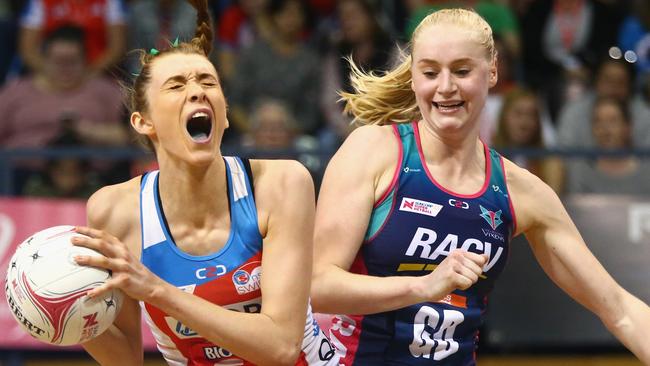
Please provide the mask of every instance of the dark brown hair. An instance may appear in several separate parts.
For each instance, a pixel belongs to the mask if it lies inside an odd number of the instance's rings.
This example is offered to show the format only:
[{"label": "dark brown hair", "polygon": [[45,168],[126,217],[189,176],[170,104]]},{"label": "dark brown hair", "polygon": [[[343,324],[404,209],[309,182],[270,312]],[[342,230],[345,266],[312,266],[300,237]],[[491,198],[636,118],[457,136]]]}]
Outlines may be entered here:
[{"label": "dark brown hair", "polygon": [[[127,87],[128,99],[128,106],[130,113],[137,112],[146,112],[148,107],[145,92],[151,78],[151,67],[152,61],[164,55],[177,53],[190,54],[199,54],[208,57],[212,49],[213,33],[210,16],[208,10],[207,0],[185,0],[189,3],[197,10],[197,26],[195,32],[194,38],[187,42],[180,42],[176,45],[170,43],[168,48],[150,52],[143,50],[138,50],[142,67],[140,73],[136,76],[132,87]],[[153,146],[150,140],[145,136],[137,134],[136,140],[152,150]]]}]

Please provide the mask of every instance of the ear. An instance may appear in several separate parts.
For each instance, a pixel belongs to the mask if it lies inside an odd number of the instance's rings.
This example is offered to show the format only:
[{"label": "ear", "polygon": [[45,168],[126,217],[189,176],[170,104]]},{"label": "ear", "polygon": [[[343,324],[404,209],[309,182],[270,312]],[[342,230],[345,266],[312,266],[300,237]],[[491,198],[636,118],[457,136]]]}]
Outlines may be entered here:
[{"label": "ear", "polygon": [[225,124],[224,129],[230,128],[229,127],[229,120],[227,117],[225,120]]},{"label": "ear", "polygon": [[412,77],[411,76],[410,86],[412,91],[415,92],[414,82]]},{"label": "ear", "polygon": [[139,112],[132,112],[130,119],[130,123],[136,132],[140,134],[150,136],[155,134],[155,129],[151,120],[147,118]]},{"label": "ear", "polygon": [[494,87],[497,83],[498,81],[497,62],[497,58],[496,55],[490,66],[489,71],[489,86],[490,88]]}]

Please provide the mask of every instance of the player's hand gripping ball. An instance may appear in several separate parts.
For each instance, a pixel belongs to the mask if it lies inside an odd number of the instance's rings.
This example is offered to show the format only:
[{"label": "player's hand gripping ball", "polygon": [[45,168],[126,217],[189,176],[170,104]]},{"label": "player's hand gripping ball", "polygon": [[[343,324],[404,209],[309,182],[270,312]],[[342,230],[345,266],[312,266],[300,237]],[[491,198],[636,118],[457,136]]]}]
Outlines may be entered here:
[{"label": "player's hand gripping ball", "polygon": [[11,312],[20,325],[31,335],[38,340],[55,345],[71,345],[85,342],[104,332],[113,322],[120,309],[124,295],[118,290],[114,289],[100,296],[90,299],[85,295],[88,291],[101,285],[111,277],[111,273],[105,269],[81,266],[73,260],[76,255],[102,256],[101,254],[88,248],[73,246],[70,241],[72,237],[82,235],[75,232],[73,226],[56,226],[37,232],[19,245],[9,263],[5,284],[6,296]]}]

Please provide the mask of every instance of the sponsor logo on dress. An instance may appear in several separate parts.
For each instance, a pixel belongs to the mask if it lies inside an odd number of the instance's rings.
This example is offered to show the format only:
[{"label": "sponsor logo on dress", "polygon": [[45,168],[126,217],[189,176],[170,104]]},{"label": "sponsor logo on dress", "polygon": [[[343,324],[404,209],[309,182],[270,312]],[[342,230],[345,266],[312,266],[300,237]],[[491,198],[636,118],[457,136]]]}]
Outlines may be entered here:
[{"label": "sponsor logo on dress", "polygon": [[404,211],[435,217],[438,215],[443,206],[438,204],[420,200],[404,197],[401,202],[399,210]]},{"label": "sponsor logo on dress", "polygon": [[243,295],[260,289],[261,277],[261,261],[255,261],[253,262],[247,263],[233,272],[232,279],[233,283],[238,294]]},{"label": "sponsor logo on dress", "polygon": [[448,203],[449,203],[450,206],[463,209],[469,209],[469,203],[468,203],[464,201],[453,199],[449,199]]},{"label": "sponsor logo on dress", "polygon": [[411,168],[407,166],[408,167],[403,168],[404,173],[415,172],[419,172],[422,170],[418,168]]}]

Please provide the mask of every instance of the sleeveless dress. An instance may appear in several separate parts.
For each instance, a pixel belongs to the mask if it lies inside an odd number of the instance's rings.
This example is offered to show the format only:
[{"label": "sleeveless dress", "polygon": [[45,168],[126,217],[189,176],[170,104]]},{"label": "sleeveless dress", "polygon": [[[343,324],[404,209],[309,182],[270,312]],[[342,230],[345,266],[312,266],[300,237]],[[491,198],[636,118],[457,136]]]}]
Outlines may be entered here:
[{"label": "sleeveless dress", "polygon": [[465,291],[457,290],[438,302],[423,302],[393,311],[367,315],[337,315],[333,317],[330,332],[330,338],[345,365],[416,365],[455,366],[476,365],[475,352],[478,342],[478,330],[481,325],[487,302],[487,296],[506,263],[510,239],[515,230],[514,217],[506,183],[502,159],[496,152],[485,147],[486,178],[482,188],[474,194],[464,195],[452,192],[439,185],[425,166],[417,123],[393,125],[395,137],[400,141],[400,159],[392,182],[386,193],[374,206],[364,242],[350,270],[355,273],[377,276],[421,276],[430,272],[456,248],[490,256],[478,282]]},{"label": "sleeveless dress", "polygon": [[[243,161],[236,157],[225,157],[231,222],[230,235],[223,248],[216,252],[205,256],[194,256],[181,251],[174,242],[163,212],[158,189],[158,171],[150,172],[143,176],[140,195],[142,239],[142,263],[159,277],[186,292],[191,293],[230,310],[251,313],[260,313],[262,297],[260,288],[263,248],[261,235],[258,227],[257,212],[250,182]],[[236,356],[226,349],[210,342],[191,329],[154,306],[146,303],[141,303],[148,324],[156,340],[158,348],[167,362],[171,365],[251,365],[253,364]],[[338,359],[330,343],[315,320],[309,305],[305,325],[302,351],[296,365],[338,365]],[[260,333],[259,338],[267,335]]]}]

